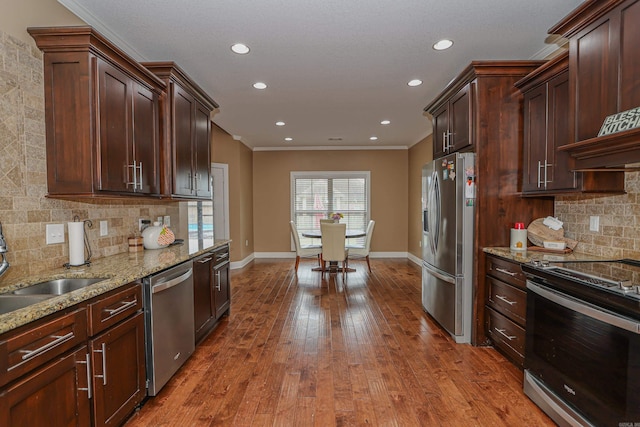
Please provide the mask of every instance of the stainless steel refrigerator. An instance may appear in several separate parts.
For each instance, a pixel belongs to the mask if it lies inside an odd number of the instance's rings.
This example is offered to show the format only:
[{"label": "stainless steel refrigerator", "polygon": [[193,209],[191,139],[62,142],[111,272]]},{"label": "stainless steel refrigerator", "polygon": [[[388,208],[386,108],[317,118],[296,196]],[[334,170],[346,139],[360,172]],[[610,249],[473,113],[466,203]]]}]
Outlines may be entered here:
[{"label": "stainless steel refrigerator", "polygon": [[473,287],[472,276],[473,270],[474,218],[476,194],[475,153],[457,153],[433,161],[423,167],[422,188],[423,225],[422,248],[423,255],[422,276],[422,303],[425,310],[460,343],[471,343],[473,304]]}]

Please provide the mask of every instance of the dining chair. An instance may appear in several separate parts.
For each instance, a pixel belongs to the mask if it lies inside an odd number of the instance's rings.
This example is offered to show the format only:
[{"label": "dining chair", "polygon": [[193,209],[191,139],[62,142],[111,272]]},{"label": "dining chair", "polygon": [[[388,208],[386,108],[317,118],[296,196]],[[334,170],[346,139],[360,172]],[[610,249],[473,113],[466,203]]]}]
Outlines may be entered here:
[{"label": "dining chair", "polygon": [[322,224],[323,223],[334,223],[334,220],[332,219],[321,219],[318,221]]},{"label": "dining chair", "polygon": [[346,237],[346,224],[332,223],[321,223],[322,247],[321,260],[322,276],[326,270],[324,262],[342,262],[342,273],[344,279],[348,261],[348,251],[345,247]]},{"label": "dining chair", "polygon": [[347,245],[347,249],[349,250],[349,259],[360,258],[365,258],[368,266],[369,272],[371,272],[369,257],[371,240],[375,224],[375,220],[370,220],[367,226],[365,240],[364,245]]},{"label": "dining chair", "polygon": [[295,270],[297,274],[300,258],[307,258],[316,257],[320,263],[320,258],[322,250],[322,245],[301,245],[299,236],[296,224],[292,221],[290,221],[290,226],[292,235],[294,240],[296,252]]}]

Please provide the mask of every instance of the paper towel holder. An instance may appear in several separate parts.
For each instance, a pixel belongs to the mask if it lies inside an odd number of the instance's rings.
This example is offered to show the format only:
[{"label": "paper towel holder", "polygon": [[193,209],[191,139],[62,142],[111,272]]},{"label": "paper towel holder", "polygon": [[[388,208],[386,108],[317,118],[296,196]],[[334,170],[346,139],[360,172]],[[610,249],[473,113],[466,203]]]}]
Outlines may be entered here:
[{"label": "paper towel holder", "polygon": [[[67,269],[70,269],[71,267],[90,266],[91,262],[92,253],[88,238],[88,235],[85,230],[84,237],[84,243],[86,254],[87,255],[83,263],[78,265],[72,265],[68,262],[62,265]],[[92,221],[88,219],[83,221],[84,224],[83,227],[90,229],[93,227]],[[79,222],[80,220],[78,214],[73,217],[74,222]]]}]

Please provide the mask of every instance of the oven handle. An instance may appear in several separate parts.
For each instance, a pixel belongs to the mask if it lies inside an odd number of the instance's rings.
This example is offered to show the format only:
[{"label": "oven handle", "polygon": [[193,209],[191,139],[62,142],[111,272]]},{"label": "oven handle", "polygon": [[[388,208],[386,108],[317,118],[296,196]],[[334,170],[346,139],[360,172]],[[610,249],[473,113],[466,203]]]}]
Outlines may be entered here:
[{"label": "oven handle", "polygon": [[578,300],[559,292],[553,291],[538,285],[530,281],[527,281],[527,289],[545,298],[566,308],[603,322],[640,335],[640,323],[603,311],[597,309]]}]

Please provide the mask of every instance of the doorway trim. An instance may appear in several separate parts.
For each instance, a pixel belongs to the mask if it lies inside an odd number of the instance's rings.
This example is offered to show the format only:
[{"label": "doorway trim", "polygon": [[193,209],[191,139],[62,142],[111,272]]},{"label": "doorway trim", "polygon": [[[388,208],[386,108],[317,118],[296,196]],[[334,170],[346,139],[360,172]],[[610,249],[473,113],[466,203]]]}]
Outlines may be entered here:
[{"label": "doorway trim", "polygon": [[[211,162],[211,172],[213,183],[213,191],[214,235],[216,239],[230,239],[229,208],[229,172],[228,164]],[[223,182],[222,187],[222,196],[221,198],[219,188],[216,192],[216,177],[222,177]],[[224,235],[218,234],[218,231],[221,224]]]}]

